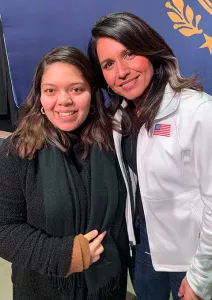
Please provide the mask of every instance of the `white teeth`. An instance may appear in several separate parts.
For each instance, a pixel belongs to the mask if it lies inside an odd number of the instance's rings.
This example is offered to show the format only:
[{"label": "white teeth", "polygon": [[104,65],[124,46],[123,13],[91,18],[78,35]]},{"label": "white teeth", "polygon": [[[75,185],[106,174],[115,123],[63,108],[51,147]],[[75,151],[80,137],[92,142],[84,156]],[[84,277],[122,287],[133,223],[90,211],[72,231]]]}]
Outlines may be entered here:
[{"label": "white teeth", "polygon": [[123,85],[123,86],[127,86],[131,84],[134,80],[134,79],[124,84]]},{"label": "white teeth", "polygon": [[59,115],[64,116],[69,116],[74,114],[76,112],[65,112],[67,113],[63,112],[59,112]]}]

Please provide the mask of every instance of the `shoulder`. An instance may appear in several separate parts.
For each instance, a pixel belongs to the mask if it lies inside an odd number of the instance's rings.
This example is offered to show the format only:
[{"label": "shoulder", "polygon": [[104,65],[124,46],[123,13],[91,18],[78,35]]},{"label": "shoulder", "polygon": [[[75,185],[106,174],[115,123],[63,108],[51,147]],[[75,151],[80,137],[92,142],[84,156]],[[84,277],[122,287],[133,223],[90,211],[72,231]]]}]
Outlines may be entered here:
[{"label": "shoulder", "polygon": [[200,141],[200,138],[203,136],[208,138],[211,134],[212,128],[212,120],[211,116],[212,112],[212,96],[208,95],[207,93],[190,90],[183,90],[180,95],[180,102],[179,109],[177,115],[177,123],[178,137],[180,142],[182,146],[185,145],[189,148],[193,143],[194,138]]},{"label": "shoulder", "polygon": [[209,106],[210,105],[212,104],[212,96],[204,92],[192,90],[190,89],[183,89],[180,94],[180,98],[181,106],[195,111],[199,106],[205,103],[209,102]]},{"label": "shoulder", "polygon": [[19,173],[22,169],[27,168],[28,165],[31,164],[31,161],[27,159],[23,159],[20,157],[18,155],[13,149],[12,145],[11,144],[11,140],[9,136],[7,139],[5,139],[0,147],[0,170],[4,172],[6,171],[11,172]]},{"label": "shoulder", "polygon": [[10,137],[9,137],[5,139],[2,143],[0,147],[0,157],[1,165],[3,164],[4,166],[4,162],[7,163],[9,161],[13,161],[17,159],[18,157],[16,153],[11,150],[10,145]]},{"label": "shoulder", "polygon": [[204,92],[201,92],[188,89],[184,89],[179,95],[180,102],[179,103],[179,108],[177,113],[178,117],[178,121],[183,123],[188,124],[194,120],[199,113],[203,115],[207,115],[210,114],[211,116],[212,106],[212,96],[211,96]]}]

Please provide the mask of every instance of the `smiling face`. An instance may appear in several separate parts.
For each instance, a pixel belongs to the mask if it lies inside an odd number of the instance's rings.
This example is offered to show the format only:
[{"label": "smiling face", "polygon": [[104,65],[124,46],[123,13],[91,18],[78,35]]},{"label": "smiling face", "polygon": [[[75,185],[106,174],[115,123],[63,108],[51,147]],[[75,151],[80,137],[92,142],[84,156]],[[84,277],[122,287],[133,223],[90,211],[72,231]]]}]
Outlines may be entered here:
[{"label": "smiling face", "polygon": [[114,92],[122,96],[127,99],[137,102],[144,91],[149,84],[152,78],[153,74],[153,68],[151,63],[146,57],[134,54],[133,52],[129,50],[122,44],[111,38],[103,37],[105,38],[100,38],[97,42],[97,53],[98,57],[104,77],[107,83]]},{"label": "smiling face", "polygon": [[46,116],[53,125],[58,128],[64,131],[72,131],[79,127],[85,120],[88,115],[91,103],[91,91],[90,87],[86,81],[83,77],[81,73],[75,66],[65,63],[60,62],[56,62],[46,67],[41,82],[41,96],[40,100],[45,112]]}]

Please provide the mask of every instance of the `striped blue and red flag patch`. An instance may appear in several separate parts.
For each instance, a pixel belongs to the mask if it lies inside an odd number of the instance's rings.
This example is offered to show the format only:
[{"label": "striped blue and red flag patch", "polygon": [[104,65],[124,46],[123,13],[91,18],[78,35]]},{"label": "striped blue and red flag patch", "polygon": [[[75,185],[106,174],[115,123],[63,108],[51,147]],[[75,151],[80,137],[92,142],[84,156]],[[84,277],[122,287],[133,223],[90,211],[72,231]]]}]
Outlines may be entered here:
[{"label": "striped blue and red flag patch", "polygon": [[155,124],[153,135],[163,136],[170,137],[171,125],[169,124]]}]

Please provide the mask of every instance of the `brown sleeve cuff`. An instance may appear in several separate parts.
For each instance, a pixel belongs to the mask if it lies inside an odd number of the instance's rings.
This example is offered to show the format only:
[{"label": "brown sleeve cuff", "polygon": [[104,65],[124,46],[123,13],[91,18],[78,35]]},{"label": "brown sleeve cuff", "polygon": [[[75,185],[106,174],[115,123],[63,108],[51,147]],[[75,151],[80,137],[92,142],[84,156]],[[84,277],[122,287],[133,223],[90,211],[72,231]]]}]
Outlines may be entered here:
[{"label": "brown sleeve cuff", "polygon": [[71,275],[73,273],[77,272],[81,272],[86,269],[90,266],[91,258],[89,244],[88,240],[81,234],[79,235],[77,235],[74,239],[72,254],[71,266],[70,267],[67,276]]},{"label": "brown sleeve cuff", "polygon": [[91,263],[91,257],[89,243],[87,239],[81,234],[78,236],[81,247],[83,263],[83,268],[84,270],[88,269]]}]

